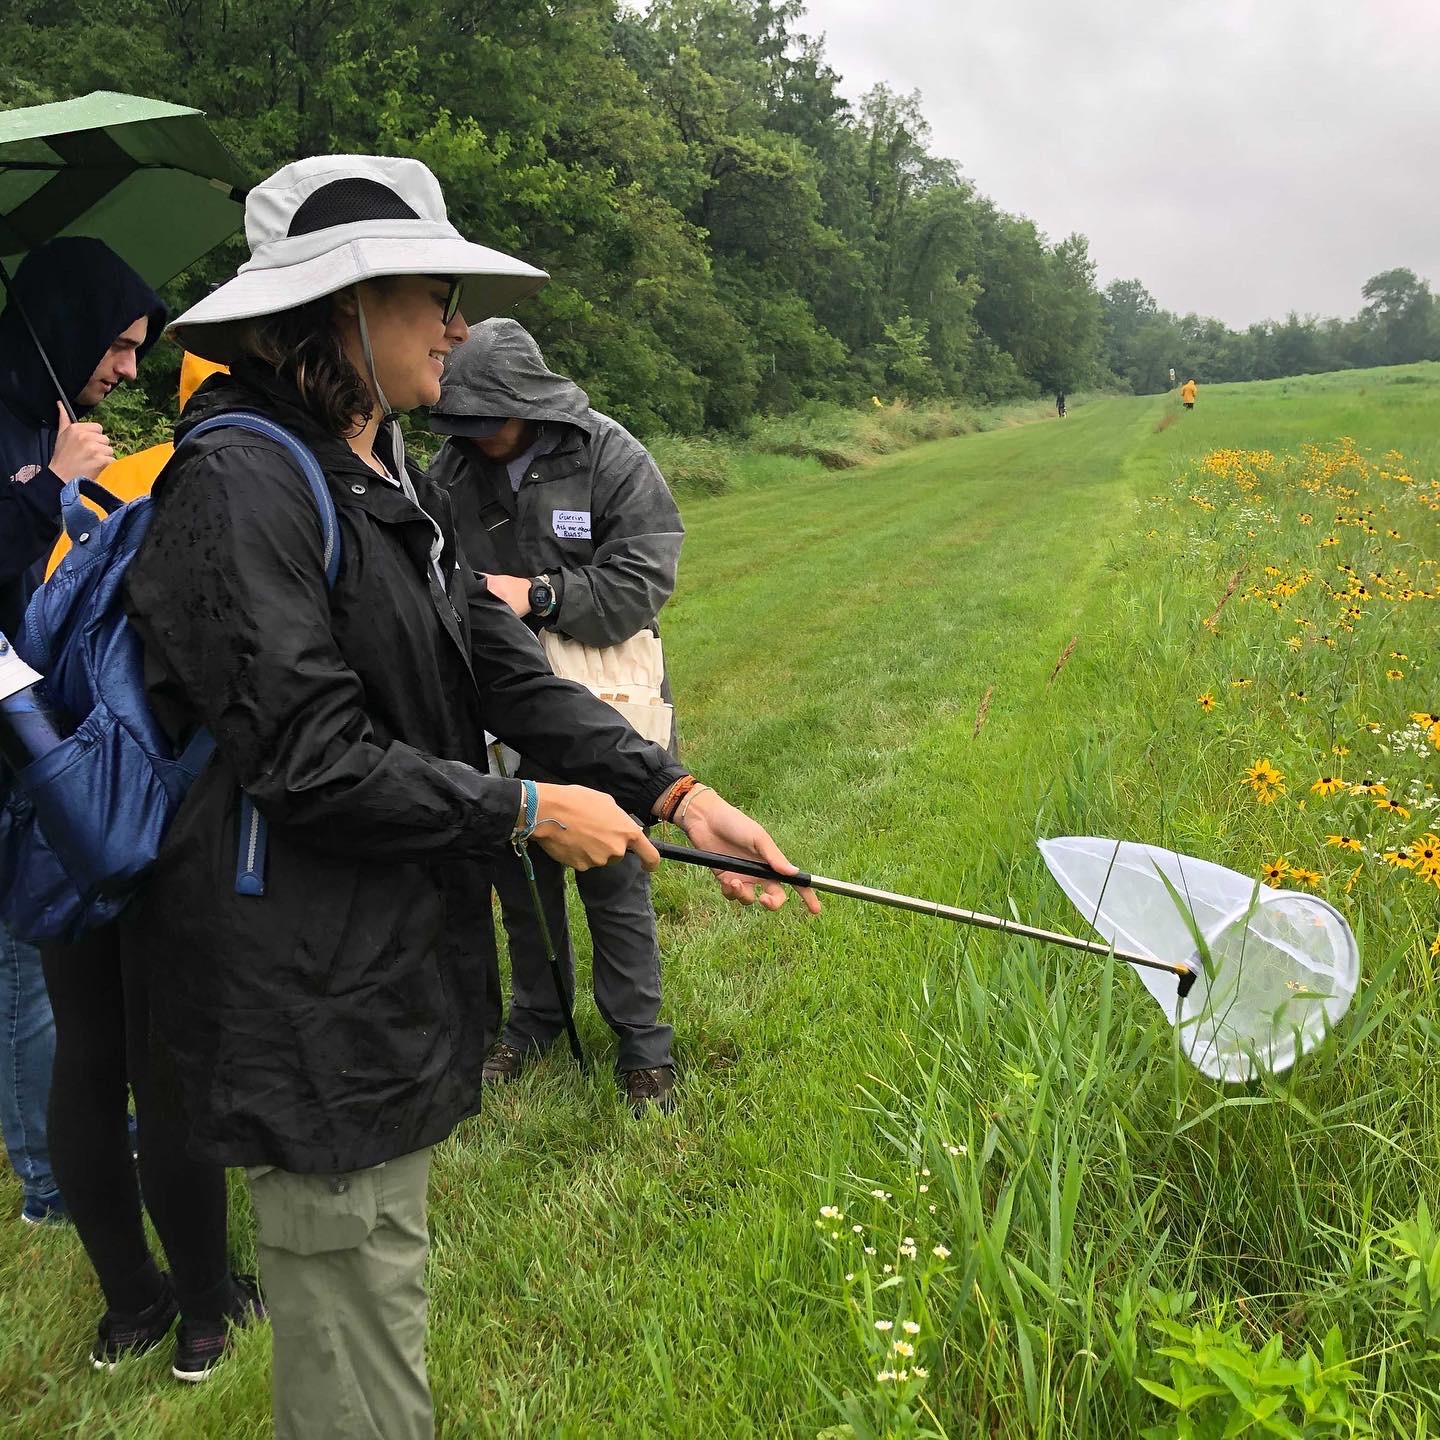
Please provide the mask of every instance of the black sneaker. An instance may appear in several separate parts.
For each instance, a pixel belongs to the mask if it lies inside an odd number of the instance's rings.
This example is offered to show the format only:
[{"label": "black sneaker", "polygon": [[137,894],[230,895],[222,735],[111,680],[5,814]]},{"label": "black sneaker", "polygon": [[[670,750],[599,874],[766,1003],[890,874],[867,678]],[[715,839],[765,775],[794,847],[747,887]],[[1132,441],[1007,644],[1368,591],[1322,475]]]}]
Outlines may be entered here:
[{"label": "black sneaker", "polygon": [[265,1319],[266,1312],[255,1276],[233,1274],[234,1300],[227,1316],[217,1321],[193,1322],[182,1319],[177,1335],[172,1373],[176,1379],[195,1384],[206,1379],[229,1348],[231,1328],[246,1326]]},{"label": "black sneaker", "polygon": [[92,1352],[92,1366],[98,1370],[109,1370],[126,1357],[143,1353],[160,1344],[168,1334],[177,1317],[178,1309],[169,1276],[162,1273],[163,1290],[159,1298],[150,1307],[135,1313],[107,1310],[99,1323],[96,1342]]}]

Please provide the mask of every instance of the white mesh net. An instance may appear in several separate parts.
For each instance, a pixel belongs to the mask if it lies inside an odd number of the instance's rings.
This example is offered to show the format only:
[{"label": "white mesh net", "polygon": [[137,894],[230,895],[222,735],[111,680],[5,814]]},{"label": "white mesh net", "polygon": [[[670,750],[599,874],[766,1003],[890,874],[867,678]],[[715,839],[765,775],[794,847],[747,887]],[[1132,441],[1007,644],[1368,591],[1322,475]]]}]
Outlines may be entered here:
[{"label": "white mesh net", "polygon": [[1260,1070],[1279,1074],[1322,1039],[1349,1008],[1359,981],[1358,950],[1352,931],[1340,913],[1319,897],[1271,889],[1223,867],[1152,846],[1092,837],[1066,837],[1038,842],[1043,857],[1060,886],[1098,933],[1116,948],[1194,967],[1201,973],[1184,1002],[1175,981],[1164,974],[1137,968],[1136,972],[1172,1023],[1179,1025],[1181,1046],[1188,1058],[1210,1077],[1226,1081],[1250,1080]]}]

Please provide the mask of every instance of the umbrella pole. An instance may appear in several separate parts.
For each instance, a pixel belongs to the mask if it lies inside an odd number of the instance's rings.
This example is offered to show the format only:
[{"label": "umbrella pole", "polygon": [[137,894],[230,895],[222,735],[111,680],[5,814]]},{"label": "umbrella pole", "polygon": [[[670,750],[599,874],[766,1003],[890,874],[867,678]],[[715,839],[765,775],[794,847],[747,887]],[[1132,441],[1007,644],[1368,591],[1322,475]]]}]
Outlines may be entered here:
[{"label": "umbrella pole", "polygon": [[6,292],[8,303],[16,309],[30,337],[68,417],[73,424],[77,418],[76,413],[56,374],[46,351],[24,307],[14,289],[10,275],[2,260],[0,260],[0,282]]},{"label": "umbrella pole", "polygon": [[1027,925],[1000,917],[812,874],[785,875],[757,861],[655,841],[657,851],[665,859],[821,891],[946,919],[954,922],[1036,940],[1097,956],[1111,956],[1136,966],[1165,972],[1177,978],[1180,999],[1188,995],[1198,973],[1191,965],[1160,961],[1153,957],[1119,950],[1103,943]]}]

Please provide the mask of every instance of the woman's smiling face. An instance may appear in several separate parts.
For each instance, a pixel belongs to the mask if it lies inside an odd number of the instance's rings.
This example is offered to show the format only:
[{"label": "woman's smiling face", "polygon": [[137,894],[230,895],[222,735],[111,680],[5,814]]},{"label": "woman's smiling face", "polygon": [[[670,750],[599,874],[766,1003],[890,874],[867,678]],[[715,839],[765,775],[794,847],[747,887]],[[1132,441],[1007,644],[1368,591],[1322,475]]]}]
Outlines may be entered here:
[{"label": "woman's smiling face", "polygon": [[[447,323],[446,313],[453,301],[453,283],[448,277],[400,276],[358,286],[375,367],[375,376],[392,410],[406,411],[438,402],[444,358],[468,337],[468,327],[458,308]],[[346,349],[360,375],[369,378],[357,321],[342,303],[346,318]]]}]

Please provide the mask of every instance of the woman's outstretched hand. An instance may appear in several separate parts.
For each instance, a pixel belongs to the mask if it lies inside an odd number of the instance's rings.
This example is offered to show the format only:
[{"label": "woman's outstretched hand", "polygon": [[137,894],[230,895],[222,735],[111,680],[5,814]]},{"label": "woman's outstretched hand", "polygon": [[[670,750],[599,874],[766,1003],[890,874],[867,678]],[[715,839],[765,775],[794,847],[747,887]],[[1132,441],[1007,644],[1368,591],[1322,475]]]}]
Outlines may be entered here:
[{"label": "woman's outstretched hand", "polygon": [[[681,826],[690,841],[699,848],[760,861],[781,873],[794,874],[799,869],[786,858],[767,831],[757,822],[727,802],[711,789],[695,793],[686,805]],[[715,871],[716,877],[726,898],[748,905],[757,901],[765,908],[776,911],[786,902],[787,887],[776,881],[759,881],[731,872]],[[809,913],[818,914],[822,906],[812,889],[796,888]]]}]

